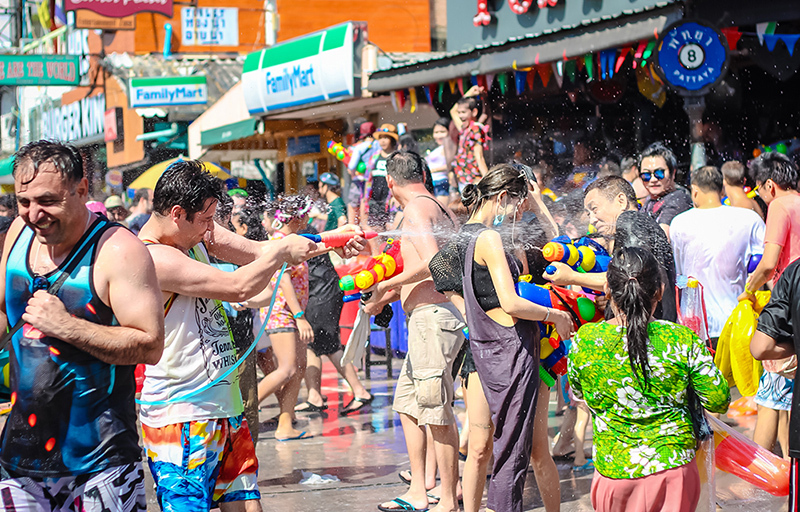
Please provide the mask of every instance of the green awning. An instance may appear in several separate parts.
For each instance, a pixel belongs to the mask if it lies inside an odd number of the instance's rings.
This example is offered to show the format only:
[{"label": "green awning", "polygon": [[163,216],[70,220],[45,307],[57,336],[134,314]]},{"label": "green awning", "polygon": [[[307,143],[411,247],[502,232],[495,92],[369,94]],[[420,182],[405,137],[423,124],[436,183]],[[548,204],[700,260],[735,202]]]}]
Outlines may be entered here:
[{"label": "green awning", "polygon": [[13,184],[13,179],[12,175],[14,162],[14,156],[11,156],[4,159],[0,160],[0,184]]},{"label": "green awning", "polygon": [[256,133],[256,127],[257,119],[252,118],[207,130],[201,132],[201,146],[211,146],[225,143],[250,136]]}]

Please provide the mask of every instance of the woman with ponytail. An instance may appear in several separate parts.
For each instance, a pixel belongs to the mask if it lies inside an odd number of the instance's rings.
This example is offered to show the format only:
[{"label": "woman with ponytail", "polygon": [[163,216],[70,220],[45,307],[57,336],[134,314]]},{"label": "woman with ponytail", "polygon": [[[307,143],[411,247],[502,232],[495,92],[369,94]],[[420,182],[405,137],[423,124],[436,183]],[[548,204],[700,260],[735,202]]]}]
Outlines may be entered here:
[{"label": "woman with ponytail", "polygon": [[[469,448],[462,480],[465,512],[477,511],[480,506],[488,463],[492,452],[495,460],[489,487],[487,508],[496,512],[521,512],[525,476],[533,444],[534,420],[538,392],[539,336],[535,321],[551,322],[565,340],[571,337],[572,321],[566,312],[542,307],[519,297],[514,286],[520,275],[526,273],[521,250],[515,249],[514,242],[519,235],[519,222],[529,190],[526,175],[507,163],[492,168],[477,185],[467,184],[462,194],[462,201],[471,214],[457,239],[443,249],[430,263],[431,271],[438,290],[450,295],[452,300],[465,314],[469,330],[471,352],[465,359],[461,377],[466,376],[466,399],[469,421]],[[538,470],[536,476],[543,496],[559,483],[555,465],[550,485],[543,485]],[[560,496],[556,493],[548,510],[557,509]]]},{"label": "woman with ponytail", "polygon": [[700,476],[695,462],[696,442],[687,396],[690,385],[707,411],[721,413],[726,412],[730,397],[728,384],[714,364],[707,347],[689,328],[664,320],[655,320],[652,315],[664,291],[666,276],[651,252],[644,248],[628,247],[617,251],[609,265],[605,291],[615,315],[615,319],[582,326],[573,340],[569,355],[569,380],[576,396],[585,400],[592,412],[596,471],[592,484],[591,497],[594,510],[605,512],[629,510],[687,512],[696,510],[700,494]]}]

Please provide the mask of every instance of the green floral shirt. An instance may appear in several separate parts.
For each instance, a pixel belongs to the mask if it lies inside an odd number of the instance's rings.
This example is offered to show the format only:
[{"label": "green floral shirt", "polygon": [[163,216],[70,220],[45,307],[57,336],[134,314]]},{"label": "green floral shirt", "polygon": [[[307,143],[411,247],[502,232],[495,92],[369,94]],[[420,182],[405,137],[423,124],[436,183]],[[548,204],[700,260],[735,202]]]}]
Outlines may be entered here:
[{"label": "green floral shirt", "polygon": [[586,401],[593,414],[594,448],[594,464],[599,473],[609,478],[624,479],[637,478],[690,463],[695,455],[695,440],[687,402],[687,386],[691,383],[704,407],[711,412],[725,413],[731,398],[727,383],[715,365],[707,348],[689,328],[671,322],[659,320],[648,324],[649,389],[645,389],[631,370],[623,328],[606,322],[584,325],[577,332],[569,352],[568,379],[575,395]]}]

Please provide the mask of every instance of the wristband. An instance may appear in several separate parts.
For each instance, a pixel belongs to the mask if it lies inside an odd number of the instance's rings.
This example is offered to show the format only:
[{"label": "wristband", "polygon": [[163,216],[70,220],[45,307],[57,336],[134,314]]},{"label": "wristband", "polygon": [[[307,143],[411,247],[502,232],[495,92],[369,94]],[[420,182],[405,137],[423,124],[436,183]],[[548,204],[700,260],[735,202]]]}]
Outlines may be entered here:
[{"label": "wristband", "polygon": [[745,285],[745,293],[749,294],[747,295],[755,296],[755,294],[752,290],[751,292]]},{"label": "wristband", "polygon": [[547,313],[546,314],[545,318],[541,321],[543,322],[547,322],[549,318],[551,310],[550,308],[546,308]]},{"label": "wristband", "polygon": [[297,320],[303,317],[305,313],[304,311],[301,311],[293,315],[293,318]]}]

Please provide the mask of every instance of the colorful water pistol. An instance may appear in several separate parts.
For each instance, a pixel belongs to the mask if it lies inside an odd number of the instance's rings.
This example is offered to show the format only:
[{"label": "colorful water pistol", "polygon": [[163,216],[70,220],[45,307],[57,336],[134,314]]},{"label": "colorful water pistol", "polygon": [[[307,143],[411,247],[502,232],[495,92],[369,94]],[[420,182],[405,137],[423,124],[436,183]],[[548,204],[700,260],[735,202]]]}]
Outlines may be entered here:
[{"label": "colorful water pistol", "polygon": [[376,284],[398,273],[402,272],[402,261],[400,257],[400,241],[390,239],[387,243],[386,247],[382,253],[370,259],[365,268],[353,274],[347,275],[340,279],[339,286],[342,291],[364,290],[370,288]]}]

